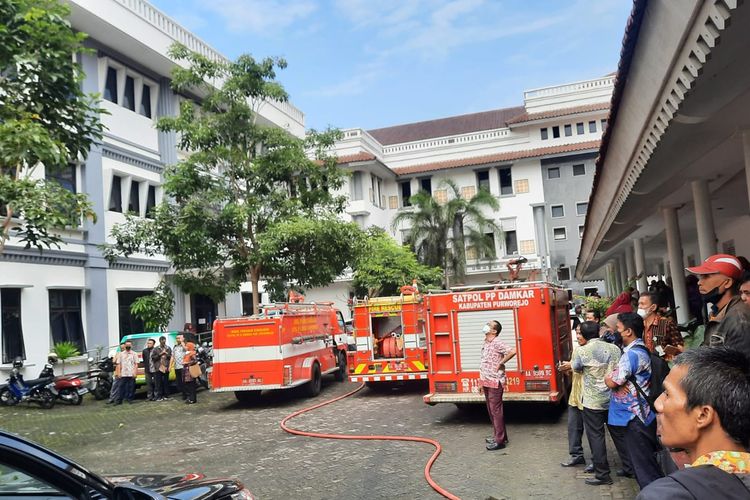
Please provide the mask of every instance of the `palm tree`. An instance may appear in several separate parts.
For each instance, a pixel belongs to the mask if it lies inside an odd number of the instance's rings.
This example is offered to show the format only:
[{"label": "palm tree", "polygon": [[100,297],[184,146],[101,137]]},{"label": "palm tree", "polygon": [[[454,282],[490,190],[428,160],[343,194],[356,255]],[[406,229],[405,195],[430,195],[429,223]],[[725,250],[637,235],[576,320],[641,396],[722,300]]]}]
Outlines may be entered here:
[{"label": "palm tree", "polygon": [[409,199],[415,210],[398,213],[391,226],[395,229],[400,223],[406,223],[409,227],[409,236],[407,242],[413,249],[422,263],[429,266],[440,266],[444,268],[446,288],[449,284],[450,271],[458,282],[465,278],[466,266],[465,246],[467,241],[481,252],[490,253],[494,252],[489,238],[485,234],[488,229],[498,233],[500,229],[494,221],[484,215],[484,209],[499,210],[499,201],[485,189],[481,189],[468,200],[461,196],[459,187],[451,180],[444,180],[440,186],[449,188],[450,194],[448,203],[442,204],[423,190]]}]

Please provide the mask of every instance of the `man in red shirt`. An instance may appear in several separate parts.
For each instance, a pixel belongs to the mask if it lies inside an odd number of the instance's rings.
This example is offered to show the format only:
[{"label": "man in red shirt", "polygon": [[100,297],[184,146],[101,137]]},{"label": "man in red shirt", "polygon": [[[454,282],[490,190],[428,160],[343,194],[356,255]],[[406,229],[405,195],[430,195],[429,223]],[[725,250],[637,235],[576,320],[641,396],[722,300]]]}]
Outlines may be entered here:
[{"label": "man in red shirt", "polygon": [[504,419],[502,397],[506,381],[505,368],[505,363],[516,355],[515,348],[510,348],[498,338],[502,328],[500,322],[492,320],[488,322],[483,329],[485,336],[480,365],[480,385],[484,393],[487,407],[494,430],[493,438],[487,438],[487,450],[493,451],[504,448],[508,441]]}]

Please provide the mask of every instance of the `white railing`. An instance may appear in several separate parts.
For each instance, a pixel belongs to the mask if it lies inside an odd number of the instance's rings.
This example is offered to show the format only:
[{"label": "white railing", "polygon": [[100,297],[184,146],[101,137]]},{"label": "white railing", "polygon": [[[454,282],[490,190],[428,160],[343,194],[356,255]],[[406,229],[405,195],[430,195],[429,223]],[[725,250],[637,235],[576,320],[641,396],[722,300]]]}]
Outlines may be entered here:
[{"label": "white railing", "polygon": [[[174,40],[184,45],[191,50],[213,61],[228,62],[227,58],[191,32],[145,0],[114,0]],[[300,123],[304,123],[304,113],[288,102],[267,101],[269,104],[286,114]]]},{"label": "white railing", "polygon": [[583,81],[569,84],[532,89],[524,92],[524,100],[535,98],[546,97],[593,89],[601,88],[614,85],[615,75]]},{"label": "white railing", "polygon": [[459,135],[436,138],[408,143],[399,144],[383,147],[383,154],[408,152],[444,146],[452,146],[469,143],[507,138],[511,138],[511,132],[509,128],[498,129],[475,132]]}]

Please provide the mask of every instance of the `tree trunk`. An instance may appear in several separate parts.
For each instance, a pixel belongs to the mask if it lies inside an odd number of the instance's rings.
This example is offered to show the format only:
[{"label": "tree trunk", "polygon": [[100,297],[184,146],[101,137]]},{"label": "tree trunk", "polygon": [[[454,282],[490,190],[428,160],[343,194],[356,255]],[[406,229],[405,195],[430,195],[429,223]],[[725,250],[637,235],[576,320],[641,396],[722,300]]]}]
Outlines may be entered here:
[{"label": "tree trunk", "polygon": [[260,271],[258,266],[253,266],[250,271],[250,281],[252,285],[253,314],[253,315],[257,315],[259,311],[260,298],[259,289]]},{"label": "tree trunk", "polygon": [[453,224],[452,226],[454,246],[453,250],[454,256],[454,278],[459,282],[464,281],[465,275],[465,266],[466,264],[463,219],[461,215],[457,214],[454,218]]}]

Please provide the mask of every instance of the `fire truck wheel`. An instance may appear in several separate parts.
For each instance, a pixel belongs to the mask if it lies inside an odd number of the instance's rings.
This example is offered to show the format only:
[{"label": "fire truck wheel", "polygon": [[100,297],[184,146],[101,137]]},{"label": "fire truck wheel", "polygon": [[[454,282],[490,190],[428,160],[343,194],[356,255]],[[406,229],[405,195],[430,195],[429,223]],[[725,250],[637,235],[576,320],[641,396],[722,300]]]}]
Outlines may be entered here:
[{"label": "fire truck wheel", "polygon": [[342,352],[338,352],[337,356],[338,360],[338,369],[335,373],[335,381],[341,382],[346,379],[347,371],[347,362],[346,355]]},{"label": "fire truck wheel", "polygon": [[235,396],[237,400],[241,403],[245,404],[252,403],[258,403],[261,399],[261,395],[262,391],[257,390],[255,391],[235,391]]},{"label": "fire truck wheel", "polygon": [[322,378],[321,374],[320,365],[316,362],[312,365],[311,374],[311,379],[304,387],[304,392],[306,396],[311,397],[315,397],[320,393],[322,385]]}]

